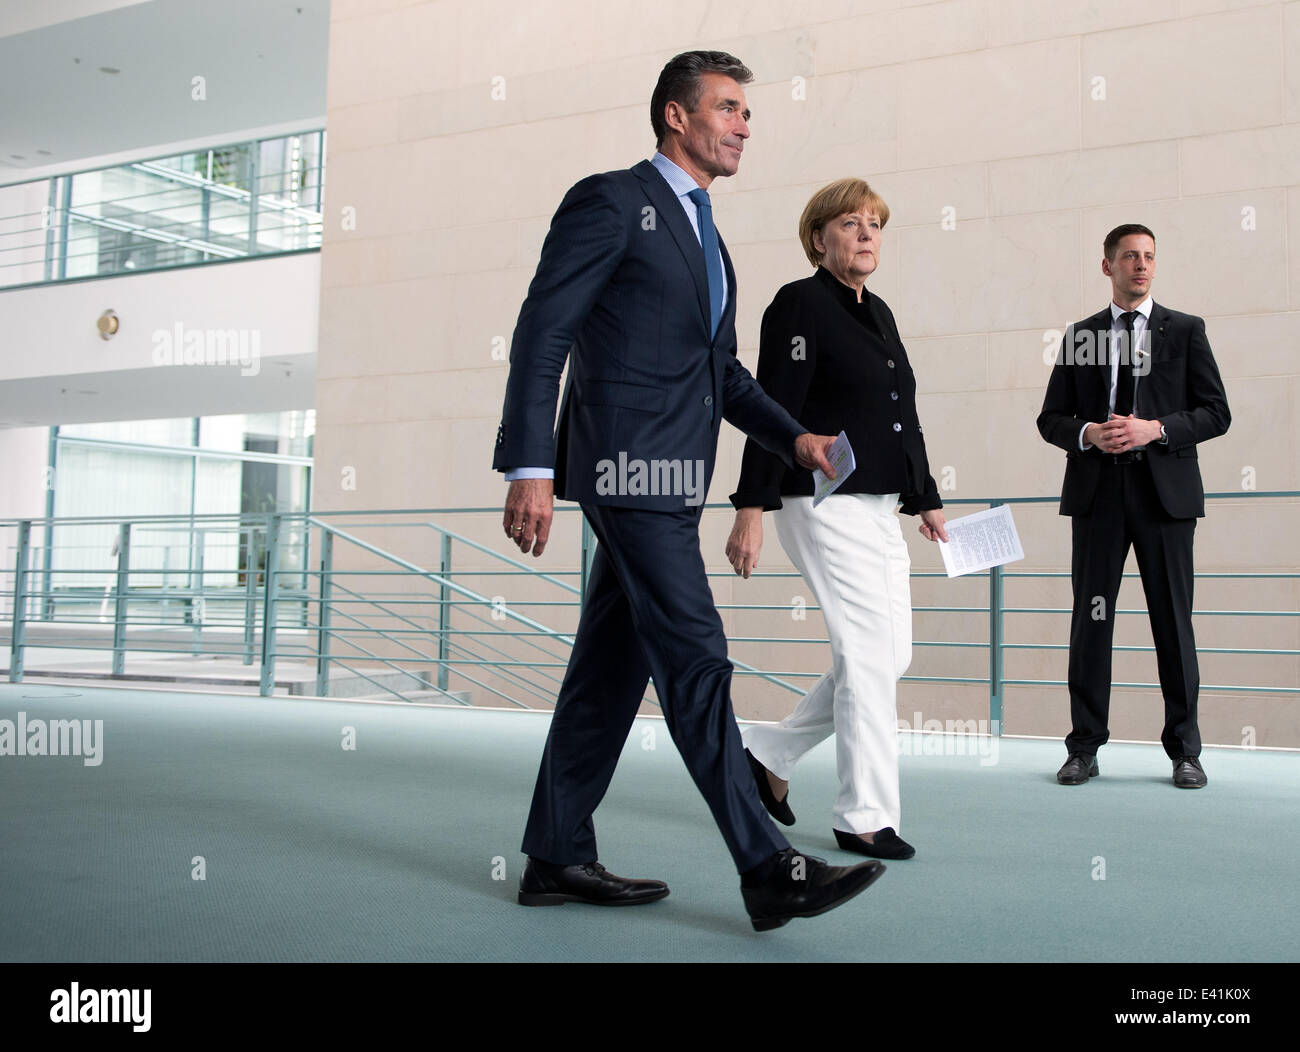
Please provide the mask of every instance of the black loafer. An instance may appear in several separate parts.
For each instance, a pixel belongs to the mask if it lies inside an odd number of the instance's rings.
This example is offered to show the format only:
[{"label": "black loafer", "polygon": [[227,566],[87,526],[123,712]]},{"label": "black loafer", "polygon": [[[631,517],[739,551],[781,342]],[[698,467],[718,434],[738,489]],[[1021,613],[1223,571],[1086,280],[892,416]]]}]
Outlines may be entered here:
[{"label": "black loafer", "polygon": [[1057,773],[1057,781],[1063,785],[1076,785],[1085,783],[1091,777],[1099,776],[1099,768],[1095,755],[1081,752],[1073,752]]},{"label": "black loafer", "polygon": [[610,873],[598,862],[566,866],[555,865],[529,856],[521,878],[518,899],[520,904],[530,906],[549,906],[575,902],[606,906],[620,906],[642,904],[658,900],[670,894],[667,885],[661,881],[623,878]]},{"label": "black loafer", "polygon": [[857,835],[833,829],[836,840],[840,848],[875,858],[895,860],[904,860],[912,858],[915,854],[914,847],[899,837],[892,827],[885,827],[874,834],[874,841],[869,843]]},{"label": "black loafer", "polygon": [[1207,778],[1198,758],[1194,757],[1183,757],[1174,761],[1173,774],[1173,784],[1180,788],[1201,788],[1207,784]]},{"label": "black loafer", "polygon": [[757,786],[761,801],[771,816],[779,822],[787,826],[793,825],[797,819],[788,804],[788,791],[785,799],[778,801],[773,794],[765,766],[746,749],[745,754]]},{"label": "black loafer", "polygon": [[789,847],[756,868],[742,875],[742,894],[754,931],[767,931],[783,926],[792,918],[818,916],[846,902],[874,883],[885,871],[884,863],[870,860],[850,867],[831,866],[821,859],[803,855]]}]

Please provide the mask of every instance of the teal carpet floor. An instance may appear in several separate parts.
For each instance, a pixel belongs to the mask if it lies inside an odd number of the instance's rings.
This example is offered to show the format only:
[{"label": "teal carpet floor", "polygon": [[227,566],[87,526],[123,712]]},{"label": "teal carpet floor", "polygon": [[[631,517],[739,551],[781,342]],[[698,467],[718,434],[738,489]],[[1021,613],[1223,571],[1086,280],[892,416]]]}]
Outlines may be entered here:
[{"label": "teal carpet floor", "polygon": [[[1176,790],[1163,751],[1152,745],[1109,745],[1101,752],[1102,777],[1078,788],[1059,787],[1053,775],[1065,756],[1060,742],[1002,740],[994,753],[960,755],[962,739],[909,740],[902,759],[903,835],[919,849],[914,860],[894,863],[870,890],[834,912],[761,935],[750,929],[729,856],[661,721],[638,720],[596,823],[602,861],[617,874],[665,879],[673,893],[656,904],[618,911],[577,905],[535,910],[516,905],[521,833],[548,722],[547,714],[9,684],[0,686],[0,721],[103,720],[98,765],[81,756],[0,755],[0,959],[7,961],[163,962],[522,961],[1295,961],[1300,938],[1294,879],[1300,865],[1300,754],[1207,749],[1203,757],[1210,784],[1202,791]],[[858,860],[836,848],[829,826],[835,785],[833,741],[808,754],[796,773],[790,799],[800,821],[786,833],[797,848],[842,864]]]}]

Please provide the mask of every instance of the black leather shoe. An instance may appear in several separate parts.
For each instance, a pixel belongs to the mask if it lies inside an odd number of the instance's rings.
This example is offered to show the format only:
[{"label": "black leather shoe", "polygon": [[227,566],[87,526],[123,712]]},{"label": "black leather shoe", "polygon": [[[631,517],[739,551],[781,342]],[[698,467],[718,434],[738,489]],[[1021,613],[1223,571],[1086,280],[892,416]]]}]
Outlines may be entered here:
[{"label": "black leather shoe", "polygon": [[1183,757],[1174,761],[1173,774],[1173,784],[1180,788],[1201,788],[1207,784],[1207,778],[1198,758],[1194,757]]},{"label": "black leather shoe", "polygon": [[882,875],[886,867],[879,861],[864,862],[850,867],[830,866],[824,860],[801,854],[792,848],[787,848],[762,865],[742,876],[742,894],[754,930],[767,931],[785,925],[792,918],[817,916],[839,906],[864,890]]},{"label": "black leather shoe", "polygon": [[783,800],[778,801],[775,797],[767,776],[767,770],[763,764],[754,757],[747,748],[745,754],[757,786],[761,801],[771,816],[779,822],[787,826],[793,825],[797,819],[788,804],[789,791]]},{"label": "black leather shoe", "polygon": [[892,827],[885,827],[874,834],[874,841],[869,843],[856,834],[833,829],[836,841],[842,849],[863,854],[875,858],[898,860],[911,859],[915,854],[914,847],[899,837]]},{"label": "black leather shoe", "polygon": [[1099,776],[1099,768],[1095,755],[1081,752],[1073,752],[1057,773],[1057,781],[1063,785],[1076,785],[1085,783],[1091,777]]},{"label": "black leather shoe", "polygon": [[607,906],[635,905],[655,901],[669,895],[669,888],[662,881],[623,878],[610,873],[598,862],[567,866],[559,866],[529,856],[520,881],[519,904],[530,906],[549,906],[575,902]]}]

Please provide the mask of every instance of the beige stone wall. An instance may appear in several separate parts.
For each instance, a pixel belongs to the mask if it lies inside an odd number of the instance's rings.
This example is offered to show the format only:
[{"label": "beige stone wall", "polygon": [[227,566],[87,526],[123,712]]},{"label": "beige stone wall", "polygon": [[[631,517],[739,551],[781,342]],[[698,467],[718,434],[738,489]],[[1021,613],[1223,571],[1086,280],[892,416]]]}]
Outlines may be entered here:
[{"label": "beige stone wall", "polygon": [[[505,489],[488,465],[508,367],[502,358],[552,212],[568,186],[589,172],[629,166],[652,152],[647,101],[659,68],[674,52],[699,47],[728,49],[754,68],[752,133],[738,177],[714,184],[716,219],[738,267],[741,357],[753,368],[761,313],[777,287],[808,272],[793,231],[806,197],[826,180],[852,174],[870,179],[893,210],[873,288],[893,307],[919,379],[921,412],[935,474],[950,468],[950,499],[1057,494],[1064,460],[1033,427],[1048,370],[1042,354],[1058,329],[1103,307],[1110,288],[1099,267],[1101,237],[1117,222],[1144,221],[1158,234],[1157,301],[1205,317],[1235,418],[1230,433],[1200,450],[1206,490],[1239,495],[1213,504],[1196,540],[1199,571],[1295,572],[1300,505],[1243,493],[1300,489],[1297,402],[1300,348],[1300,4],[1202,0],[948,0],[944,2],[768,0],[732,5],[662,3],[334,0],[330,51],[328,191],[322,273],[315,505],[322,508],[497,507]],[[1300,617],[1197,617],[1204,683],[1300,686],[1296,657],[1213,654],[1215,648],[1300,649]],[[710,512],[703,537],[720,604],[786,604],[769,613],[722,611],[733,636],[820,637],[820,622],[789,617],[799,580],[730,581],[722,551],[730,515]],[[1293,696],[1205,691],[1202,726],[1207,740],[1239,744],[1250,726],[1261,744],[1300,745],[1300,702]],[[1198,585],[1198,610],[1298,609],[1296,580],[1205,581]],[[1028,556],[1016,571],[1056,573],[1068,568],[1068,524],[1048,505],[1016,508]],[[901,691],[902,716],[978,718],[987,714],[987,687],[916,682]],[[1028,685],[1006,690],[1007,730],[1057,737],[1068,725],[1063,689]],[[1113,736],[1152,739],[1161,725],[1158,691],[1117,690]],[[787,670],[819,670],[829,658],[824,646],[734,644],[736,659]],[[986,676],[986,650],[918,647],[911,672],[926,676]],[[986,641],[986,613],[916,613],[918,641]],[[1064,578],[1011,578],[1007,604],[1040,612],[1069,605]],[[1008,641],[1064,644],[1066,615],[1037,612],[1007,615]],[[985,604],[987,582],[914,581],[916,606]],[[1064,678],[1065,651],[1007,651],[1007,676],[1027,680]],[[789,708],[793,695],[744,678],[735,698],[740,713],[774,718]],[[743,439],[725,427],[711,499],[722,502],[733,487]],[[1153,682],[1153,655],[1121,653],[1117,681]],[[1122,616],[1119,643],[1150,645],[1144,616]],[[938,553],[915,536],[914,569],[938,570]],[[769,526],[766,569],[789,568]],[[542,562],[572,570],[577,553],[567,544]],[[1136,578],[1121,592],[1122,609],[1143,608]],[[356,488],[339,484],[350,466]]]}]

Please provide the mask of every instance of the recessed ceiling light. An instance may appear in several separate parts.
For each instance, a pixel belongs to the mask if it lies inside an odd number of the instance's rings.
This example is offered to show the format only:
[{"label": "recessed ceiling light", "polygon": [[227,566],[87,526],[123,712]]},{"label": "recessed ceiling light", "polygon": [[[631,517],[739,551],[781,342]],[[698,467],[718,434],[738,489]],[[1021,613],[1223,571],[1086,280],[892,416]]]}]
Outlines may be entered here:
[{"label": "recessed ceiling light", "polygon": [[116,74],[120,73],[120,69],[107,66],[101,66],[98,71],[108,74]]},{"label": "recessed ceiling light", "polygon": [[25,158],[23,155],[11,154],[10,157],[15,160],[24,160]]},{"label": "recessed ceiling light", "polygon": [[46,156],[52,156],[51,151],[43,149],[38,149],[36,152],[41,155]]}]

